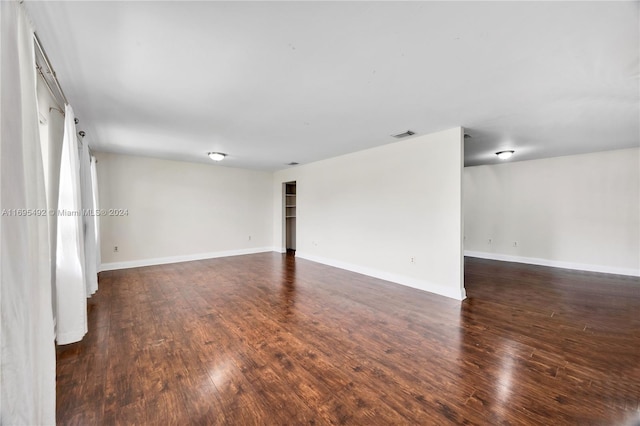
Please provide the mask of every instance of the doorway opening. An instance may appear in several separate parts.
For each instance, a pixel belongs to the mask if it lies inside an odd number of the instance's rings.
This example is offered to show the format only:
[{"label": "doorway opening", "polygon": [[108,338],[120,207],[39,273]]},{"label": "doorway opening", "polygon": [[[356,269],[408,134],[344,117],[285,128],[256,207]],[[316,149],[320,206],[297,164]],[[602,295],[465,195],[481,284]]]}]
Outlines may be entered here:
[{"label": "doorway opening", "polygon": [[291,254],[295,255],[296,245],[296,221],[297,211],[296,207],[297,203],[297,194],[296,181],[291,182],[286,182],[284,185],[284,221],[285,245],[287,254]]}]

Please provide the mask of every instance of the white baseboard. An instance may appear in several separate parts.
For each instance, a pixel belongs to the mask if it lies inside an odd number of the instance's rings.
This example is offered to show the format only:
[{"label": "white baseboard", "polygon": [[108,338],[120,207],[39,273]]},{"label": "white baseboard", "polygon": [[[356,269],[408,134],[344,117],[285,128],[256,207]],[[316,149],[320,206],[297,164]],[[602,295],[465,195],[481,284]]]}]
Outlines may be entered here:
[{"label": "white baseboard", "polygon": [[349,263],[317,256],[298,251],[296,251],[296,257],[338,268],[361,274],[388,281],[451,298],[457,300],[462,300],[466,297],[463,290],[432,283],[427,281],[387,272]]},{"label": "white baseboard", "polygon": [[102,263],[98,272],[149,266],[192,261],[216,258],[251,254],[276,251],[276,248],[272,247],[262,247],[260,248],[256,248],[232,250],[215,252],[193,254],[187,255],[158,258],[136,260],[120,262]]},{"label": "white baseboard", "polygon": [[633,276],[640,276],[640,270],[629,268],[622,268],[569,262],[527,257],[516,256],[503,254],[473,251],[464,250],[464,256],[494,260],[521,263],[544,266],[576,270],[604,273],[613,274]]}]

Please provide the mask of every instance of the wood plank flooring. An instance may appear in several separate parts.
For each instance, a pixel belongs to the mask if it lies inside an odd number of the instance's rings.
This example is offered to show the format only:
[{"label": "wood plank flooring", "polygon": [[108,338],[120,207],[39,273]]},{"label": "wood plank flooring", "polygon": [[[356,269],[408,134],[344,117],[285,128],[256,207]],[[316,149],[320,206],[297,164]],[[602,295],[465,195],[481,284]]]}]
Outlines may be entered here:
[{"label": "wood plank flooring", "polygon": [[100,273],[99,292],[89,300],[89,332],[82,342],[57,348],[57,423],[65,425],[135,424],[140,425],[296,425],[351,424],[355,425],[508,424],[640,424],[640,279],[475,259],[465,259],[467,299],[462,303],[443,297],[285,255],[268,253]]}]

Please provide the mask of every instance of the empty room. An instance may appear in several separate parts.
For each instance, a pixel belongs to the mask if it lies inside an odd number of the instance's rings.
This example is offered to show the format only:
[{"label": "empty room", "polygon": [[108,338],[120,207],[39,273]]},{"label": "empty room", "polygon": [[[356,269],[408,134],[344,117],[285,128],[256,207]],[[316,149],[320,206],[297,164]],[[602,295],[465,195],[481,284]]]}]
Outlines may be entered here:
[{"label": "empty room", "polygon": [[0,277],[0,425],[496,425],[640,425],[640,2],[228,1],[64,1],[0,0]]}]

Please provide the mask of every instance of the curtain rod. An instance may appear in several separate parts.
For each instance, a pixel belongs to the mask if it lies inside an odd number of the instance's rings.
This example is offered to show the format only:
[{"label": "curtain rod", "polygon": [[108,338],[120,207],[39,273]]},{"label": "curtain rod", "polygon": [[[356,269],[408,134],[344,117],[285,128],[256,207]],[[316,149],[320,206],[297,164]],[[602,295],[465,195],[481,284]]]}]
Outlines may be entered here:
[{"label": "curtain rod", "polygon": [[[62,98],[65,105],[67,105],[68,101],[60,85],[55,72],[52,66],[46,53],[43,48],[41,43],[36,33],[34,31],[33,36],[35,44],[44,60],[58,92]],[[36,68],[43,80],[55,101],[56,96],[54,94],[52,89],[43,72],[41,67],[35,64]],[[84,145],[83,139],[86,133],[84,131],[80,131],[78,134],[82,137],[77,139],[80,143],[80,145]],[[52,108],[62,113],[63,117],[65,115],[64,111],[60,108]],[[75,122],[76,126],[79,120],[76,117]]]},{"label": "curtain rod", "polygon": [[42,81],[45,85],[52,98],[53,102],[57,107],[58,108],[49,108],[51,109],[49,110],[54,109],[60,112],[64,115],[63,106],[60,106],[57,97],[54,92],[46,78],[43,72],[41,67],[36,64],[36,69]]},{"label": "curtain rod", "polygon": [[42,46],[42,45],[36,33],[34,31],[34,40],[35,44],[38,48],[52,77],[56,87],[63,100],[65,104],[68,104],[68,101],[60,85],[55,72],[52,67],[48,57]]}]

